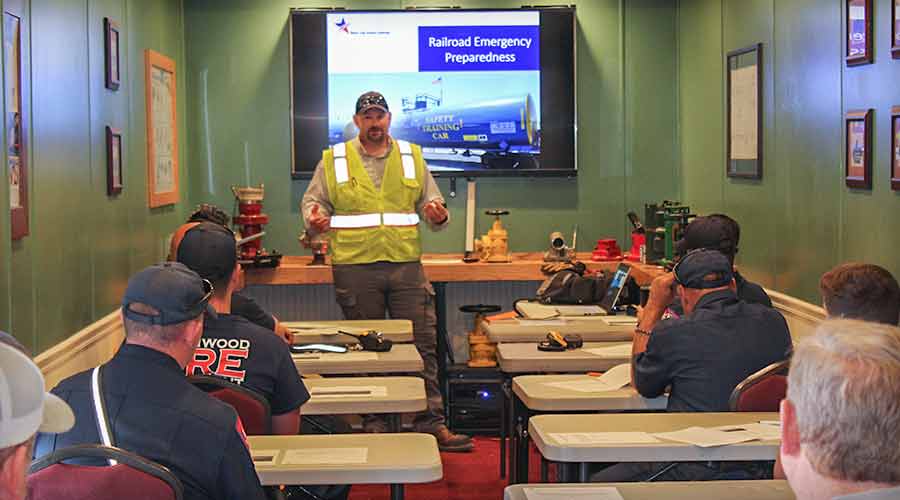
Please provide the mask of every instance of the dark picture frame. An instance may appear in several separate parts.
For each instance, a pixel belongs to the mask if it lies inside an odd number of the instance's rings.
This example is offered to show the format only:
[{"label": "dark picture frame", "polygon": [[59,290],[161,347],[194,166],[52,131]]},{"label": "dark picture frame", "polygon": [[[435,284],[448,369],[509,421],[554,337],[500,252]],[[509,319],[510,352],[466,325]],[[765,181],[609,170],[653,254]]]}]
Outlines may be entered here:
[{"label": "dark picture frame", "polygon": [[844,156],[845,170],[845,182],[848,187],[860,189],[872,189],[872,183],[872,109],[866,110],[852,110],[847,112],[845,119],[845,152]]},{"label": "dark picture frame", "polygon": [[895,59],[900,59],[900,0],[892,0],[891,33],[892,37],[891,48],[892,57]]},{"label": "dark picture frame", "polygon": [[847,66],[853,66],[872,63],[874,59],[873,48],[873,15],[872,0],[845,0],[845,27],[846,37],[845,58]]},{"label": "dark picture frame", "polygon": [[754,45],[728,52],[725,61],[726,79],[726,176],[735,178],[762,179],[763,151],[763,132],[762,43]]},{"label": "dark picture frame", "polygon": [[891,158],[890,165],[890,178],[891,190],[900,191],[900,106],[893,106],[891,116],[891,154],[888,156]]},{"label": "dark picture frame", "polygon": [[121,130],[108,126],[107,125],[106,130],[107,168],[107,195],[112,196],[121,193],[124,185],[123,175],[122,136]]},{"label": "dark picture frame", "polygon": [[3,17],[3,48],[4,52],[3,83],[6,100],[4,123],[7,144],[6,157],[8,172],[10,223],[11,240],[20,240],[29,234],[28,172],[29,168],[28,147],[29,113],[23,104],[22,95],[30,95],[30,71],[25,65],[31,56],[22,52],[29,48],[22,42],[30,39],[27,10],[21,0],[9,0],[4,2]]},{"label": "dark picture frame", "polygon": [[108,18],[104,18],[105,86],[108,89],[115,91],[119,89],[121,81],[120,39],[120,29],[117,23]]}]

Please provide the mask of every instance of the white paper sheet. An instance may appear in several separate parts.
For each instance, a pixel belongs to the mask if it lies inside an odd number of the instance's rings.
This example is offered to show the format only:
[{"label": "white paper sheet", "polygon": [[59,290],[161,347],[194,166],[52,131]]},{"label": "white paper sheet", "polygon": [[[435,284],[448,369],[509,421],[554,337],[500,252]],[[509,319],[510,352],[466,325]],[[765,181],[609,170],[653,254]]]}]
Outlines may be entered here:
[{"label": "white paper sheet", "polygon": [[[654,436],[668,440],[690,444],[701,447],[712,447],[728,445],[757,440],[757,436],[750,432],[742,430],[725,431],[713,428],[691,427],[676,431],[654,434]],[[735,425],[728,428],[734,429]]]},{"label": "white paper sheet", "polygon": [[287,450],[281,462],[282,465],[320,465],[365,464],[367,460],[368,448],[305,448]]},{"label": "white paper sheet", "polygon": [[550,438],[562,445],[586,445],[609,444],[649,444],[661,442],[651,434],[644,432],[590,432],[588,433],[549,433]]},{"label": "white paper sheet", "polygon": [[606,324],[611,326],[628,325],[637,325],[637,318],[635,317],[623,315],[618,315],[614,316],[604,316],[600,318]]},{"label": "white paper sheet", "polygon": [[621,495],[615,487],[586,487],[582,488],[562,487],[534,488],[524,487],[523,491],[527,500],[570,500],[574,498],[588,498],[592,500],[624,500]]},{"label": "white paper sheet", "polygon": [[599,377],[592,377],[569,381],[553,382],[545,383],[546,386],[562,389],[589,393],[615,391],[621,389],[630,383],[630,364],[622,364],[612,368]]},{"label": "white paper sheet", "polygon": [[378,354],[379,353],[354,351],[355,352],[337,353],[314,353],[292,354],[293,359],[298,360],[311,360],[334,361],[374,361],[379,359]]},{"label": "white paper sheet", "polygon": [[387,397],[387,386],[331,386],[329,387],[316,387],[310,388],[310,395],[314,398],[342,398],[365,397]]},{"label": "white paper sheet", "polygon": [[741,429],[754,435],[761,440],[780,440],[781,436],[781,429],[780,425],[771,425],[759,423],[751,423],[735,426],[724,426],[717,429],[721,430],[736,429]]},{"label": "white paper sheet", "polygon": [[277,463],[277,459],[280,452],[278,449],[260,450],[253,449],[251,452],[251,458],[255,465],[273,465]]},{"label": "white paper sheet", "polygon": [[631,356],[632,348],[632,344],[622,344],[608,347],[584,349],[584,351],[601,357],[618,358],[628,358]]},{"label": "white paper sheet", "polygon": [[518,324],[521,326],[537,326],[544,327],[559,326],[563,326],[567,324],[566,320],[562,319],[549,320],[545,319],[517,319]]},{"label": "white paper sheet", "polygon": [[575,317],[584,316],[595,316],[604,315],[605,311],[597,305],[557,305],[555,308],[558,314],[562,316],[571,316]]}]

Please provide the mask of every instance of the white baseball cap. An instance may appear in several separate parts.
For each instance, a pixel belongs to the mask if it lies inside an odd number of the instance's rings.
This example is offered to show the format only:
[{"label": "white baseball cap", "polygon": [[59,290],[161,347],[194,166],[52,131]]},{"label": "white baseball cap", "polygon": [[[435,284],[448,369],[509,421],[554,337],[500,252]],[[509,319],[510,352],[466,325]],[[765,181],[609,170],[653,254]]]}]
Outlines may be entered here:
[{"label": "white baseball cap", "polygon": [[58,397],[45,391],[43,375],[33,361],[16,347],[0,342],[0,449],[16,446],[26,441],[37,432],[60,433],[68,430],[74,425],[74,415],[68,404]]}]

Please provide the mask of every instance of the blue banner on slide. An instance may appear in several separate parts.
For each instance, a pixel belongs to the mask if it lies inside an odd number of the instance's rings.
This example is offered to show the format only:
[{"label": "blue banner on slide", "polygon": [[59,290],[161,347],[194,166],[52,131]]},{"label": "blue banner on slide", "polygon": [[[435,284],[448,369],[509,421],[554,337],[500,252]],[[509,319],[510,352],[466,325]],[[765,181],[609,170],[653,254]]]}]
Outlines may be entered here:
[{"label": "blue banner on slide", "polygon": [[419,71],[498,71],[539,70],[539,26],[448,26],[430,27],[422,26],[418,28],[419,44]]}]

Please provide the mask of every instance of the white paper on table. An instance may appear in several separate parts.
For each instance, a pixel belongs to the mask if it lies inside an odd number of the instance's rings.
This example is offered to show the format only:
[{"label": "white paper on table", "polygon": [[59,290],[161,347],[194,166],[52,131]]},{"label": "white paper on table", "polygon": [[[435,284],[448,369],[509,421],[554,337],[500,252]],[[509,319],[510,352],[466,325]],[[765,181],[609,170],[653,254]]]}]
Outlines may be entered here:
[{"label": "white paper on table", "polygon": [[584,433],[549,433],[550,438],[562,445],[586,445],[609,444],[649,444],[661,442],[652,435],[646,432],[588,432]]},{"label": "white paper on table", "polygon": [[555,308],[557,313],[561,316],[570,316],[574,317],[585,316],[597,316],[605,314],[605,311],[597,305],[557,305]]},{"label": "white paper on table", "polygon": [[368,448],[304,448],[287,450],[281,462],[282,465],[316,465],[365,464],[367,460]]},{"label": "white paper on table", "polygon": [[544,383],[544,385],[551,387],[590,393],[616,391],[631,383],[631,364],[621,364],[612,368],[599,377],[590,377],[586,379],[568,381]]},{"label": "white paper on table", "polygon": [[761,440],[780,440],[781,436],[781,429],[780,425],[771,425],[759,423],[749,423],[747,424],[743,424],[731,426],[724,426],[716,428],[718,430],[723,430],[738,429],[746,431],[754,435]]},{"label": "white paper on table", "polygon": [[602,316],[600,319],[605,323],[611,326],[628,325],[637,325],[637,318],[632,316],[622,315],[615,315],[611,316]]},{"label": "white paper on table", "polygon": [[276,449],[272,450],[259,450],[253,449],[251,452],[251,458],[255,465],[273,465],[277,463],[277,458],[281,450]]},{"label": "white paper on table", "polygon": [[546,320],[548,319],[517,319],[518,324],[521,326],[538,326],[542,327],[549,326],[563,326],[567,324],[566,320],[562,319]]},{"label": "white paper on table", "polygon": [[575,498],[589,498],[592,500],[624,500],[621,495],[615,487],[598,487],[585,487],[581,488],[563,487],[548,487],[544,488],[524,487],[523,491],[527,500],[569,500]]},{"label": "white paper on table", "polygon": [[328,387],[314,387],[310,388],[310,395],[314,398],[346,398],[367,396],[376,397],[387,397],[387,386],[330,386]]},{"label": "white paper on table", "polygon": [[525,318],[534,319],[545,319],[558,316],[559,314],[553,306],[532,302],[523,302],[525,301],[517,303],[516,308]]},{"label": "white paper on table", "polygon": [[[655,433],[654,436],[673,441],[686,443],[701,447],[712,447],[728,445],[757,440],[757,436],[747,431],[741,430],[724,431],[714,428],[690,427],[676,431],[661,433]],[[729,426],[733,429],[737,427]]]},{"label": "white paper on table", "polygon": [[584,349],[584,351],[601,357],[622,358],[627,358],[631,356],[632,348],[632,344],[622,344],[614,346]]}]

